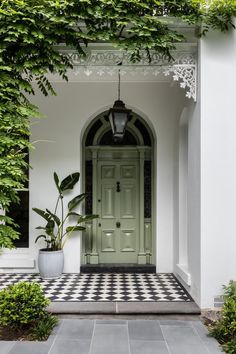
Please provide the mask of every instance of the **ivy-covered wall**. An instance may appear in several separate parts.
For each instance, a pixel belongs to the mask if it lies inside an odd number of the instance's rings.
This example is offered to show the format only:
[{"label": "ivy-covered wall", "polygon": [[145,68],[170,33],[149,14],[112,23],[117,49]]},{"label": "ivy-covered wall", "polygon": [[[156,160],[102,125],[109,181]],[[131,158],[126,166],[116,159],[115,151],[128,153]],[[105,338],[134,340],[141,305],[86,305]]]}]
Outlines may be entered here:
[{"label": "ivy-covered wall", "polygon": [[[39,115],[37,109],[27,99],[24,93],[33,94],[32,79],[36,80],[38,86],[44,95],[55,94],[54,90],[46,76],[47,72],[56,73],[66,80],[67,69],[73,66],[66,56],[56,51],[55,44],[63,43],[76,49],[80,54],[84,55],[81,44],[87,45],[91,42],[101,41],[110,42],[115,46],[130,51],[134,61],[139,60],[139,52],[142,48],[148,52],[153,48],[171,59],[170,50],[179,42],[183,41],[184,37],[170,26],[172,16],[197,26],[197,34],[206,32],[210,27],[225,31],[233,27],[232,17],[236,15],[236,9],[235,0],[228,0],[227,4],[222,0],[194,0],[162,1],[150,0],[146,1],[134,0],[128,2],[123,0],[116,1],[106,0],[38,0],[2,0],[0,7],[0,151],[0,208],[7,211],[11,202],[18,201],[17,190],[22,188],[26,179],[26,171],[25,155],[30,147],[28,142],[29,130],[29,117]],[[13,221],[2,214],[0,220],[0,246],[9,248],[13,247],[12,241],[19,236],[14,227]]]}]

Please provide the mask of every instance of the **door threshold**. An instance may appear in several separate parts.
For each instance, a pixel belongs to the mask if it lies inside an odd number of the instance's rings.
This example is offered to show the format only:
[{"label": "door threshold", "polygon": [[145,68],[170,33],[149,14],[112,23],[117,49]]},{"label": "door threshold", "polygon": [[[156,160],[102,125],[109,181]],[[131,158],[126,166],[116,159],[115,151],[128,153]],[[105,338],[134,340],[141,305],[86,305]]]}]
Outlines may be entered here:
[{"label": "door threshold", "polygon": [[153,264],[143,264],[145,265],[139,264],[133,264],[129,263],[125,264],[115,263],[102,263],[100,264],[91,264],[81,265],[80,269],[81,273],[156,273],[156,266]]}]

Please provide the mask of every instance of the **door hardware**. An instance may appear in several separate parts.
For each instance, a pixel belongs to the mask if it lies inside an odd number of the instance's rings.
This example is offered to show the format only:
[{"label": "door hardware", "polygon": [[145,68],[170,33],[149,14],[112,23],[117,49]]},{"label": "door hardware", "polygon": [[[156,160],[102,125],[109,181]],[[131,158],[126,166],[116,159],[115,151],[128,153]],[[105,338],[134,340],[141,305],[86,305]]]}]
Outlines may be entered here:
[{"label": "door hardware", "polygon": [[116,191],[119,192],[120,192],[120,182],[117,182],[117,184]]},{"label": "door hardware", "polygon": [[120,228],[121,225],[120,222],[116,222],[116,227],[119,228]]},{"label": "door hardware", "polygon": [[98,223],[98,226],[101,227],[101,223]]},{"label": "door hardware", "polygon": [[101,202],[101,199],[98,199],[98,202]]}]

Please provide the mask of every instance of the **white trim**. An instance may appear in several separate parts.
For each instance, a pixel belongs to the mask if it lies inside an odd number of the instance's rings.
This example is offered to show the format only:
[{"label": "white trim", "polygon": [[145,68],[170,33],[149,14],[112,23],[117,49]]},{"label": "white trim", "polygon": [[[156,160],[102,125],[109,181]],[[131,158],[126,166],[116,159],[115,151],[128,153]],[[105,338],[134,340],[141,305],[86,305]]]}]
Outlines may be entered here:
[{"label": "white trim", "polygon": [[190,273],[189,273],[184,265],[180,264],[176,264],[176,272],[181,279],[189,286],[191,286],[191,277]]},{"label": "white trim", "polygon": [[0,257],[0,268],[6,268],[10,269],[15,268],[35,268],[35,260],[32,258],[13,258],[10,256],[11,257],[4,258]]},{"label": "white trim", "polygon": [[28,255],[30,251],[30,249],[26,247],[18,248],[17,247],[13,249],[2,248],[1,250],[2,252],[0,259],[6,255],[19,255],[23,254],[24,255]]}]

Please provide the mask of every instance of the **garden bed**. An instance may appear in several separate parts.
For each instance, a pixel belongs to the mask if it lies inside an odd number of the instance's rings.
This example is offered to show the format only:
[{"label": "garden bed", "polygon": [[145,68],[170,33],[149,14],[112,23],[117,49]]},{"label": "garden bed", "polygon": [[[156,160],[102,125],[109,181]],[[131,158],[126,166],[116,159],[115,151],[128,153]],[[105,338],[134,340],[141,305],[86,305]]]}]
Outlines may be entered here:
[{"label": "garden bed", "polygon": [[[16,331],[9,327],[0,327],[0,340],[3,341],[29,341],[34,340],[32,337],[31,329],[18,330]],[[43,339],[46,340],[47,338]]]}]

